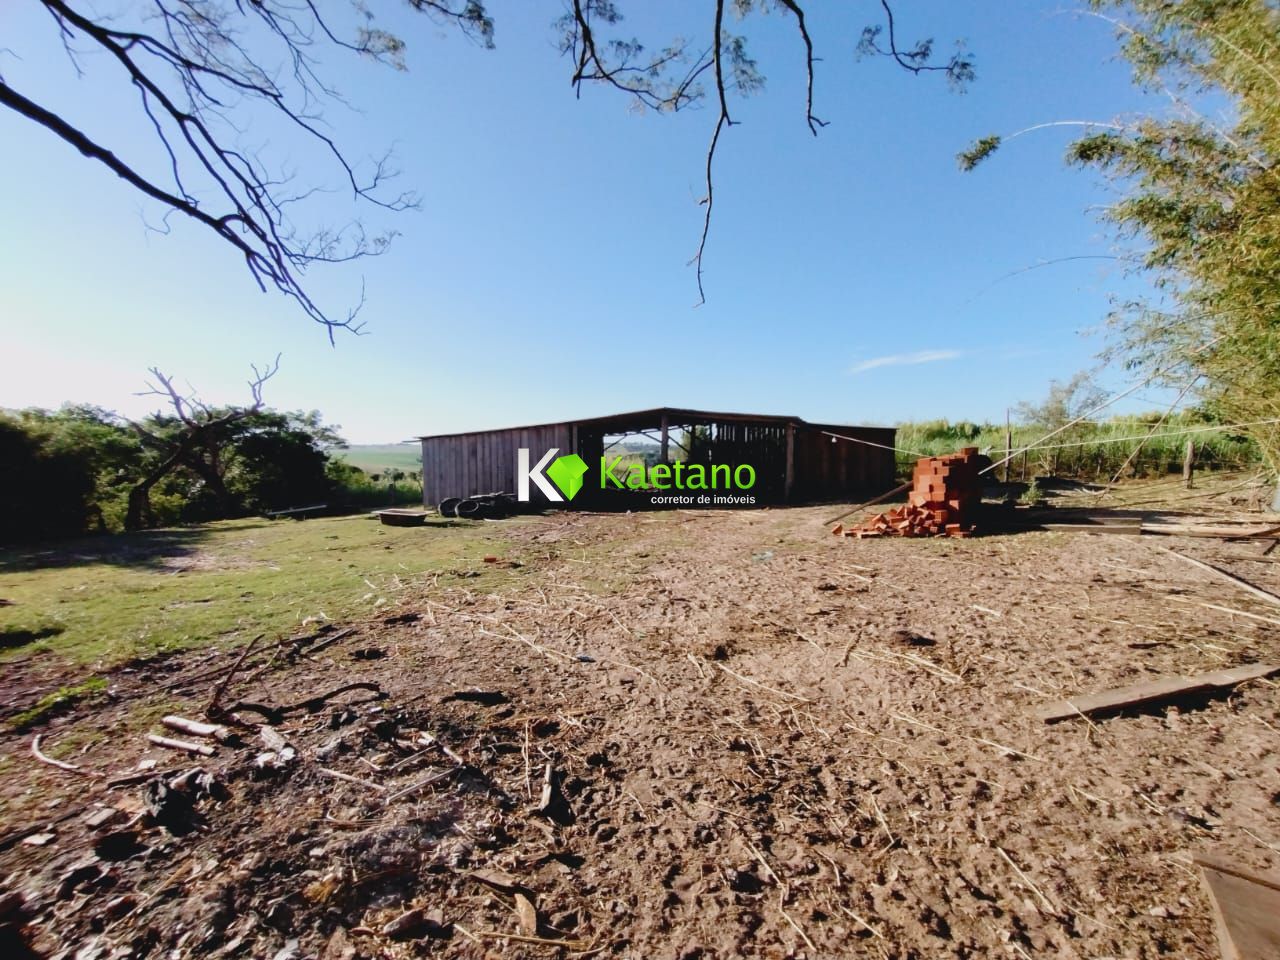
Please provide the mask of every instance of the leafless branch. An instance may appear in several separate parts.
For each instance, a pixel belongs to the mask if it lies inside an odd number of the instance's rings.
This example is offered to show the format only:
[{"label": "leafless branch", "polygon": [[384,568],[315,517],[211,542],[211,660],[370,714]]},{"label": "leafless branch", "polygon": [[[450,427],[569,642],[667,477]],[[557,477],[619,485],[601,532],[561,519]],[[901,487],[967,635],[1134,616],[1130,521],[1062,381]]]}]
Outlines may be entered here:
[{"label": "leafless branch", "polygon": [[806,118],[811,131],[817,137],[819,127],[826,126],[826,122],[815,116],[813,110],[814,76],[814,66],[815,60],[813,43],[807,28],[804,10],[793,0],[781,0],[782,5],[796,17],[798,28],[806,49],[807,93]]},{"label": "leafless branch", "polygon": [[[326,42],[399,67],[404,43],[369,24],[360,28],[354,41],[342,40],[312,1],[259,0],[222,7],[191,0],[145,0],[129,15],[107,17],[81,9],[80,0],[39,0],[51,16],[76,71],[83,73],[80,46],[103,54],[133,86],[166,162],[168,184],[142,171],[146,168],[94,139],[63,116],[0,79],[0,104],[39,124],[167,209],[206,227],[238,251],[260,289],[274,288],[295,300],[307,316],[324,326],[331,340],[338,328],[359,332],[358,309],[334,317],[307,294],[300,276],[310,264],[346,262],[383,252],[395,233],[367,234],[358,219],[342,229],[299,233],[285,209],[322,188],[282,191],[290,177],[269,175],[258,155],[239,146],[245,132],[235,122],[249,102],[263,104],[303,137],[314,141],[336,167],[356,201],[393,212],[413,208],[417,201],[411,193],[384,194],[386,184],[397,174],[385,156],[373,163],[370,174],[362,176],[319,122],[321,100],[341,101],[339,94],[321,79],[315,47]],[[479,42],[492,46],[493,23],[477,0],[409,0],[418,11],[454,25]],[[273,49],[282,62],[270,61]]]},{"label": "leafless branch", "polygon": [[719,112],[705,159],[705,175],[706,193],[703,203],[705,207],[704,220],[697,251],[692,261],[696,268],[696,279],[699,295],[699,305],[706,303],[703,283],[703,258],[709,234],[714,202],[713,162],[722,130],[733,123],[729,111],[724,79],[722,48],[724,0],[716,0],[714,38],[712,47],[715,80],[718,98]]}]

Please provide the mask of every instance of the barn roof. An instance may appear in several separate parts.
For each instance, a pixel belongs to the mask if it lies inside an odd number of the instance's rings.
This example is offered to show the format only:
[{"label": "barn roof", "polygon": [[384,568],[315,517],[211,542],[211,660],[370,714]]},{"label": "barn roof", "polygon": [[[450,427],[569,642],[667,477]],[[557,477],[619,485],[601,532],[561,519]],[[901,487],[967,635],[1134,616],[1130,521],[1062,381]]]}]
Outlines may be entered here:
[{"label": "barn roof", "polygon": [[[783,426],[789,423],[798,426],[826,427],[832,424],[812,424],[799,417],[793,416],[704,411],[687,408],[659,407],[643,410],[626,412],[603,416],[508,427],[461,431],[421,436],[420,440],[451,436],[464,436],[572,425],[604,428],[606,433],[621,433],[660,427],[664,415],[672,425],[700,425],[718,423],[742,423]],[[893,428],[846,427],[849,429],[882,429],[893,432]]]}]

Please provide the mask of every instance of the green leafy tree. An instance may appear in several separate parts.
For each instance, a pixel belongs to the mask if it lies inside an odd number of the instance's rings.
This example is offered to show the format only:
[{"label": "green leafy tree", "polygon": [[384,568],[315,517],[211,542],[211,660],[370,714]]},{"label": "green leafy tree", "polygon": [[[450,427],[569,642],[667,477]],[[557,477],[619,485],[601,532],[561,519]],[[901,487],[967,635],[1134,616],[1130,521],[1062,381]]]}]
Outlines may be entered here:
[{"label": "green leafy tree", "polygon": [[141,455],[140,444],[121,418],[97,407],[69,405],[57,411],[28,409],[0,416],[0,462],[6,466],[0,473],[0,540],[26,539],[44,535],[65,535],[117,527],[123,512],[123,501]]},{"label": "green leafy tree", "polygon": [[1037,427],[1046,434],[1055,433],[1050,446],[1038,451],[1042,467],[1050,474],[1058,474],[1061,461],[1061,444],[1074,442],[1084,438],[1094,431],[1097,422],[1083,420],[1069,427],[1067,425],[1097,409],[1106,401],[1107,394],[1095,385],[1087,373],[1079,372],[1068,381],[1052,380],[1046,397],[1038,403],[1022,402],[1016,409],[1017,418],[1022,422]]},{"label": "green leafy tree", "polygon": [[[1115,181],[1123,197],[1104,213],[1122,239],[1132,244],[1135,268],[1156,280],[1157,297],[1118,304],[1111,320],[1117,336],[1109,353],[1166,385],[1182,388],[1194,383],[1206,411],[1228,422],[1252,424],[1246,428],[1272,472],[1280,472],[1280,424],[1264,422],[1280,418],[1280,88],[1280,10],[1269,0],[1092,0],[1093,13],[1114,24],[1137,83],[1164,95],[1171,105],[1164,115],[1098,124],[1069,148],[1069,162],[1102,172]],[[1000,147],[1000,137],[986,137],[960,156],[961,167],[970,168]]]},{"label": "green leafy tree", "polygon": [[[1100,131],[1075,143],[1071,160],[1106,171],[1127,189],[1127,196],[1107,212],[1121,232],[1144,241],[1144,267],[1155,274],[1171,305],[1127,303],[1117,317],[1122,348],[1135,364],[1170,371],[1166,379],[1184,382],[1201,375],[1207,385],[1203,400],[1227,422],[1253,422],[1280,418],[1280,139],[1280,11],[1266,0],[1137,0],[1122,6],[1131,16],[1123,25],[1125,50],[1140,83],[1170,92],[1178,105],[1176,116],[1147,119],[1121,131]],[[1273,471],[1280,470],[1280,425],[1260,423],[1248,428]],[[1202,115],[1186,99],[1194,93],[1224,94],[1234,108],[1230,121]]]}]

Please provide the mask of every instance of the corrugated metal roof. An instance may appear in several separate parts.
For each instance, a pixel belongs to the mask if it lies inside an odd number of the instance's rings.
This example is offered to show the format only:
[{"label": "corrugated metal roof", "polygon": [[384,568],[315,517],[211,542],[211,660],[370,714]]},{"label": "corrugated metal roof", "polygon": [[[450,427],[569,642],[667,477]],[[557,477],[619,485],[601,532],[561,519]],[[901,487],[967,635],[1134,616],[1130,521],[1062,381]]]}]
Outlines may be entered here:
[{"label": "corrugated metal roof", "polygon": [[[801,418],[793,416],[717,412],[671,407],[660,407],[649,409],[588,418],[476,430],[469,430],[421,436],[416,439],[423,440],[444,437],[496,433],[570,425],[603,427],[614,426],[620,428],[616,432],[628,432],[638,429],[658,429],[663,415],[674,425],[697,425],[701,422],[729,422],[785,425],[791,423],[800,426],[827,427],[831,424],[811,424]],[[881,429],[891,431],[895,428],[857,427],[846,425],[846,429]]]}]

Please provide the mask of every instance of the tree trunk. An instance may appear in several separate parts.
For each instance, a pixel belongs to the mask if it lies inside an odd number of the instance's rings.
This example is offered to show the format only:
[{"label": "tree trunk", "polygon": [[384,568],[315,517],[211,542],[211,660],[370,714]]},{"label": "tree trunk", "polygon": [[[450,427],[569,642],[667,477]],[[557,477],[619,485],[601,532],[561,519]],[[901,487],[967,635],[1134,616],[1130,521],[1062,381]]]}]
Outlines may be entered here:
[{"label": "tree trunk", "polygon": [[129,531],[135,531],[151,525],[153,519],[149,497],[150,489],[177,465],[182,454],[180,449],[165,460],[129,491],[128,505],[124,528]]}]

